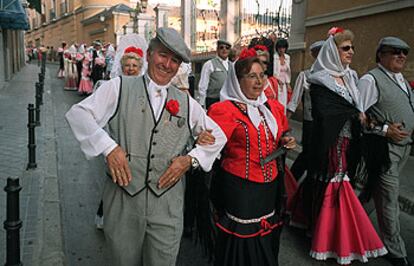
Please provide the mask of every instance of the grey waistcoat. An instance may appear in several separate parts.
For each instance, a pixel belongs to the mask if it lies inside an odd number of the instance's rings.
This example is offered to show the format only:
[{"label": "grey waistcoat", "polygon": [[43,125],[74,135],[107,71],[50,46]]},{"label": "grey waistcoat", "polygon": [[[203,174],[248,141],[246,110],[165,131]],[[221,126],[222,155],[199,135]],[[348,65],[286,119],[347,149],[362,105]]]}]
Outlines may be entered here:
[{"label": "grey waistcoat", "polygon": [[210,74],[208,86],[207,91],[207,97],[210,98],[220,98],[220,91],[227,77],[227,71],[226,69],[218,57],[211,59],[214,71]]},{"label": "grey waistcoat", "polygon": [[[132,77],[122,76],[117,111],[108,124],[108,130],[111,136],[124,150],[127,154],[132,175],[132,180],[128,186],[123,187],[129,195],[134,196],[146,188],[148,188],[159,197],[169,189],[158,189],[157,185],[159,178],[167,169],[170,164],[172,158],[185,153],[186,144],[191,135],[188,121],[189,117],[189,100],[187,95],[176,88],[172,86],[168,88],[167,100],[164,106],[159,120],[156,121],[152,111],[147,90],[148,79],[144,82],[144,77]],[[165,105],[171,99],[177,100],[179,104],[179,111],[177,116],[173,116],[166,110]]]},{"label": "grey waistcoat", "polygon": [[378,91],[378,100],[374,107],[386,121],[393,123],[404,123],[404,130],[409,132],[410,136],[397,143],[399,145],[405,145],[412,142],[412,137],[411,137],[414,127],[414,98],[413,93],[407,81],[408,94],[393,80],[382,70],[378,67],[368,72],[374,77]]}]

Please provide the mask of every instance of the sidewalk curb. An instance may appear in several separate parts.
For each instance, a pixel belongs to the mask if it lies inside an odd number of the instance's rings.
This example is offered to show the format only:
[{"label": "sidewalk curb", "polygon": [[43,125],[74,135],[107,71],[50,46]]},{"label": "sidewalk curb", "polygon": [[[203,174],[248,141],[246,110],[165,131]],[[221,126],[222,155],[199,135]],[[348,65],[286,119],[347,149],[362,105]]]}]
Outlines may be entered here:
[{"label": "sidewalk curb", "polygon": [[[412,196],[411,197],[405,193],[401,193],[401,190],[400,193],[398,200],[399,200],[400,210],[412,216],[414,216],[414,200]],[[300,122],[298,121],[293,120],[289,120],[289,124],[290,124],[293,130],[293,134],[297,139],[301,139],[301,136],[296,135],[300,132],[301,134],[301,128],[302,126]],[[295,160],[302,151],[302,147],[299,141],[296,148],[287,154],[287,158],[293,161]]]},{"label": "sidewalk curb", "polygon": [[62,225],[62,215],[58,179],[58,170],[57,157],[56,140],[54,120],[54,113],[52,96],[48,84],[48,80],[50,77],[50,72],[46,69],[45,85],[44,90],[44,103],[41,107],[41,126],[39,131],[42,135],[37,136],[39,150],[38,151],[39,157],[38,168],[36,171],[39,179],[40,192],[38,210],[37,237],[36,247],[33,254],[33,265],[40,266],[59,265],[65,265],[66,258],[64,250],[63,232]]}]

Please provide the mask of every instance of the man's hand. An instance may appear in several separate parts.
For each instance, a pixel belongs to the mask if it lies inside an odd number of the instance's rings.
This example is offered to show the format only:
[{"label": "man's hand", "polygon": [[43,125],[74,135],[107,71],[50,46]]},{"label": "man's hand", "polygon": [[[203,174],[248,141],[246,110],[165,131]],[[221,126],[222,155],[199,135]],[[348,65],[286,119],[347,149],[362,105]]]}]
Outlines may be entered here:
[{"label": "man's hand", "polygon": [[185,156],[179,156],[172,159],[172,163],[169,167],[160,178],[158,184],[158,188],[163,189],[161,188],[166,188],[171,186],[178,182],[181,177],[188,171],[191,165],[191,156],[187,155]]},{"label": "man's hand", "polygon": [[402,130],[403,126],[403,124],[399,123],[388,124],[388,129],[385,136],[389,138],[395,142],[399,142],[409,136],[409,133],[406,131]]},{"label": "man's hand", "polygon": [[285,136],[281,138],[281,142],[284,147],[288,149],[294,149],[296,146],[296,139],[292,136]]},{"label": "man's hand", "polygon": [[110,152],[107,156],[106,158],[107,164],[111,174],[113,182],[117,183],[121,186],[127,186],[131,180],[132,178],[131,172],[127,161],[126,154],[120,146],[118,146]]},{"label": "man's hand", "polygon": [[196,143],[202,146],[209,145],[211,145],[215,143],[215,138],[213,134],[211,132],[213,131],[208,129],[206,130],[201,132],[198,137]]},{"label": "man's hand", "polygon": [[289,110],[287,110],[287,114],[286,115],[289,120],[293,114],[293,112]]}]

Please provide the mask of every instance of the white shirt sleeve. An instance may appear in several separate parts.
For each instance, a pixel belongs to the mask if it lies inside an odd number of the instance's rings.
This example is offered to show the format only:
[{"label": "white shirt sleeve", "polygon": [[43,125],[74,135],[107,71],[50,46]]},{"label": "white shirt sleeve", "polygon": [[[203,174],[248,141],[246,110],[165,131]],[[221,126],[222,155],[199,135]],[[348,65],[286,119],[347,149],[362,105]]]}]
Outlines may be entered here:
[{"label": "white shirt sleeve", "polygon": [[291,73],[290,60],[290,56],[287,54],[285,54],[285,59],[288,71],[287,75],[288,75],[287,83],[290,84],[291,82]]},{"label": "white shirt sleeve", "polygon": [[378,101],[378,90],[376,87],[374,78],[369,74],[366,74],[358,81],[357,86],[358,89],[360,94],[362,106],[362,108],[364,112],[368,109]]},{"label": "white shirt sleeve", "polygon": [[198,86],[199,92],[199,103],[203,106],[205,106],[205,102],[210,75],[213,71],[213,67],[212,62],[213,61],[209,60],[203,66],[200,74],[200,78]]},{"label": "white shirt sleeve", "polygon": [[88,159],[102,154],[106,156],[118,145],[103,128],[115,112],[117,107],[120,83],[120,78],[118,77],[106,82],[94,93],[82,101],[72,106],[65,116],[76,138],[80,143],[81,150],[82,150]]},{"label": "white shirt sleeve", "polygon": [[219,126],[209,117],[207,115],[203,108],[191,97],[189,97],[190,119],[189,123],[192,131],[193,136],[197,136],[204,130],[208,129],[212,130],[212,133],[215,138],[215,143],[211,145],[207,145],[203,146],[196,144],[195,147],[187,154],[195,158],[199,161],[201,168],[205,171],[210,171],[215,160],[224,146],[227,141],[227,139],[225,135]]},{"label": "white shirt sleeve", "polygon": [[292,112],[295,112],[302,98],[305,84],[306,86],[306,81],[305,72],[303,71],[301,71],[298,76],[296,80],[295,85],[293,91],[292,97],[289,103],[288,104],[287,109]]}]

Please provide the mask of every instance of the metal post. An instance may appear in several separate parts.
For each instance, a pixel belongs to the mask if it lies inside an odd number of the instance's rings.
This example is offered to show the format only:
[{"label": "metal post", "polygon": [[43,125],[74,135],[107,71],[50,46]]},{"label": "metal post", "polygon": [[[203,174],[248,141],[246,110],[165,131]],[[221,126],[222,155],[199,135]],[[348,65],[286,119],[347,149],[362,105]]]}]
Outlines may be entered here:
[{"label": "metal post", "polygon": [[38,87],[36,82],[36,86],[35,103],[35,122],[36,126],[40,126],[40,107],[42,95],[41,94],[40,87],[39,85]]},{"label": "metal post", "polygon": [[39,82],[42,83],[43,83],[44,79],[44,74],[43,73],[39,73],[38,75],[39,79]]},{"label": "metal post", "polygon": [[22,188],[19,184],[19,179],[16,177],[9,177],[7,180],[7,184],[4,189],[7,193],[7,217],[4,223],[4,227],[7,233],[6,256],[6,262],[5,266],[19,266],[23,265],[20,259],[20,229],[22,226],[22,222],[19,218],[19,211],[20,207],[19,202],[19,193]]},{"label": "metal post", "polygon": [[39,104],[42,105],[43,105],[43,89],[40,83],[38,82],[37,81],[35,85],[36,89],[36,98],[38,94],[39,96]]},{"label": "metal post", "polygon": [[28,130],[28,153],[29,161],[27,167],[27,169],[32,169],[37,167],[36,160],[36,154],[35,133],[35,128],[36,124],[34,120],[34,111],[35,109],[33,104],[28,104],[28,126],[27,124]]}]

